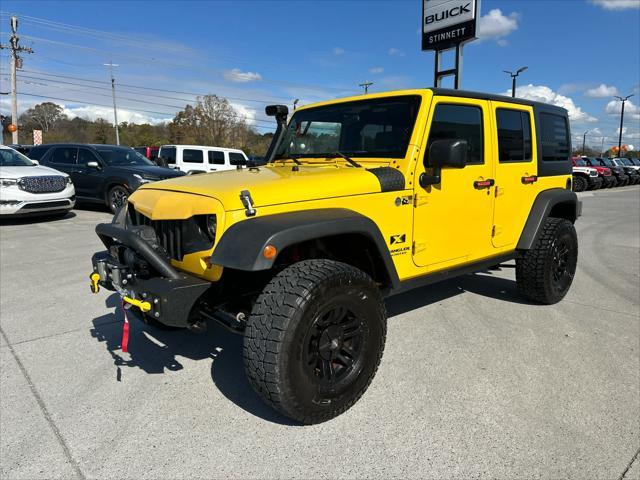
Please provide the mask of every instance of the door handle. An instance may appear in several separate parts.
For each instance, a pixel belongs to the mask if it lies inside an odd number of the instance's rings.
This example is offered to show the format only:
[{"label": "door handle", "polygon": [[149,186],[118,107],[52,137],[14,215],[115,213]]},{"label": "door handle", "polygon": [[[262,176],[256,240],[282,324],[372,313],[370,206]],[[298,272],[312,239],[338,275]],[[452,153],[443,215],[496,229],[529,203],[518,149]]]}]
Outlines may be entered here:
[{"label": "door handle", "polygon": [[488,179],[484,180],[478,180],[474,182],[474,188],[480,190],[480,189],[489,188],[495,185],[495,180],[493,179]]},{"label": "door handle", "polygon": [[534,175],[535,176],[525,176],[521,177],[521,182],[524,184],[531,184],[537,182],[538,178],[538,177]]}]

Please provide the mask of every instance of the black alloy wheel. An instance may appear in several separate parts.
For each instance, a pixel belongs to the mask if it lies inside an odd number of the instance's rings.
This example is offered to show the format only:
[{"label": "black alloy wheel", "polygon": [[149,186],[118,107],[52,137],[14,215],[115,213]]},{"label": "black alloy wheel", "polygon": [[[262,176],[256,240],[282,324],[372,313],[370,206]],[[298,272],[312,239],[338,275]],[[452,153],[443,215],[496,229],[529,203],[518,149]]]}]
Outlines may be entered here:
[{"label": "black alloy wheel", "polygon": [[120,185],[116,185],[110,189],[107,195],[107,204],[111,211],[114,215],[116,211],[125,204],[128,198],[129,194],[128,190],[124,186]]}]

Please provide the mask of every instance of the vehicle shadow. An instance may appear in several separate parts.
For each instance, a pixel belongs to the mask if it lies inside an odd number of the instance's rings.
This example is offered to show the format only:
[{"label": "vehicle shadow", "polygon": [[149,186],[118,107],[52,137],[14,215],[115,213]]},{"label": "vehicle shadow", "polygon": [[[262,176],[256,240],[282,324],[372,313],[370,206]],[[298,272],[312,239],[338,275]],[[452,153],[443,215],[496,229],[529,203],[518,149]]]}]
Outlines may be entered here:
[{"label": "vehicle shadow", "polygon": [[147,324],[139,320],[132,315],[128,315],[130,326],[128,353],[122,353],[121,348],[123,315],[119,297],[116,293],[107,298],[106,303],[107,308],[115,308],[114,312],[95,318],[90,333],[98,342],[103,342],[116,368],[116,381],[124,381],[125,368],[139,368],[149,374],[162,374],[166,371],[178,371],[184,368],[177,357],[182,357],[197,361],[211,359],[211,379],[222,394],[239,407],[255,416],[271,422],[286,425],[300,425],[281,415],[266,405],[252,389],[244,373],[242,353],[242,336],[230,332],[214,323],[209,323],[207,331],[201,334],[196,334],[184,329],[164,329]]},{"label": "vehicle shadow", "polygon": [[[252,389],[245,375],[242,354],[242,336],[230,332],[211,321],[205,333],[196,334],[184,329],[164,329],[144,323],[132,315],[128,315],[130,323],[129,352],[123,355],[121,348],[123,315],[119,295],[111,294],[104,303],[114,312],[94,318],[90,335],[104,344],[116,368],[116,381],[124,381],[124,368],[138,368],[149,374],[162,374],[168,371],[178,371],[184,368],[177,357],[193,360],[211,360],[211,379],[222,394],[236,405],[251,414],[271,422],[286,425],[301,425],[276,412],[265,404]],[[515,281],[494,276],[490,271],[468,275],[411,291],[388,298],[386,302],[389,319],[404,313],[442,301],[468,291],[480,295],[516,303],[527,303],[516,290]]]},{"label": "vehicle shadow", "polygon": [[54,223],[68,220],[73,218],[77,215],[72,210],[64,213],[54,213],[50,214],[44,213],[5,218],[0,217],[0,225],[22,225],[38,223]]}]

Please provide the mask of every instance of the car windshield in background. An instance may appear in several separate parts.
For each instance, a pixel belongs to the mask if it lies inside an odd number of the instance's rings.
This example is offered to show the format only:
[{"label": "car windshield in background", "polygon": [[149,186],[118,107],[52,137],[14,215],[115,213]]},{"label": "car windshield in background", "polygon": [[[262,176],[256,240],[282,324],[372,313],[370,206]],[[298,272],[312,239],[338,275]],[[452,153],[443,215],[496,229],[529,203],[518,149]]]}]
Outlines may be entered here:
[{"label": "car windshield in background", "polygon": [[371,157],[394,158],[404,157],[413,131],[415,121],[420,104],[420,96],[398,96],[394,97],[350,102],[301,110],[294,114],[285,133],[284,138],[276,154],[275,159],[314,157],[336,157],[337,152],[354,157]]},{"label": "car windshield in background", "polygon": [[606,166],[609,167],[616,166],[616,164],[609,159],[602,159],[601,162],[602,163]]},{"label": "car windshield in background", "polygon": [[580,159],[580,160],[575,160],[576,166],[588,166],[586,162],[585,161]]},{"label": "car windshield in background", "polygon": [[98,147],[97,149],[101,156],[108,165],[115,166],[151,166],[155,164],[133,149],[123,148],[102,148]]},{"label": "car windshield in background", "polygon": [[18,152],[8,149],[0,149],[0,167],[8,167],[31,166],[36,165],[30,159],[23,155]]}]

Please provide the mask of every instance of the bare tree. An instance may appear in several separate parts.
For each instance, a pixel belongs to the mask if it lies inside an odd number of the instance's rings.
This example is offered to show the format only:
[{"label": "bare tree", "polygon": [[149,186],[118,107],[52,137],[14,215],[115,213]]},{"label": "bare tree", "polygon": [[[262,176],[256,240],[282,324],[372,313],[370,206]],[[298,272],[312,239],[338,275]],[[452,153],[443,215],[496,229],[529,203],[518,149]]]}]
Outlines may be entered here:
[{"label": "bare tree", "polygon": [[52,102],[44,102],[34,106],[23,113],[20,118],[23,125],[30,126],[41,130],[47,132],[53,128],[61,120],[66,119],[66,115],[64,115],[62,107]]}]

